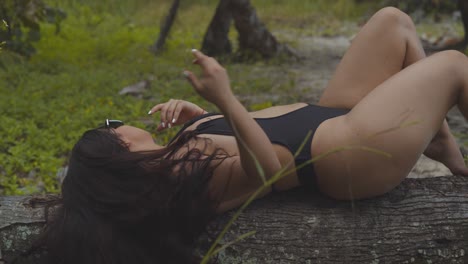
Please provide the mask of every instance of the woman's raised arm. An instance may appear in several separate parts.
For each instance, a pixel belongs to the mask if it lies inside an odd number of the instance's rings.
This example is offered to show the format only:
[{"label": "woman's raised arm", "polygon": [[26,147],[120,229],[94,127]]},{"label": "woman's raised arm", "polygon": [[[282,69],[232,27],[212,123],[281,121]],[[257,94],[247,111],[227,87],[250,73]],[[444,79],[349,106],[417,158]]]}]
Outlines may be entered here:
[{"label": "woman's raised arm", "polygon": [[257,179],[261,184],[261,177],[257,168],[257,160],[263,170],[266,178],[272,177],[277,171],[281,169],[281,165],[270,141],[264,132],[234,95],[231,90],[228,74],[224,68],[214,59],[205,55],[199,51],[194,50],[193,54],[195,57],[194,63],[200,65],[202,72],[200,80],[192,73],[184,70],[184,74],[198,93],[206,100],[216,105],[223,114],[233,130],[234,131],[240,155],[241,165],[247,175],[252,179]]}]

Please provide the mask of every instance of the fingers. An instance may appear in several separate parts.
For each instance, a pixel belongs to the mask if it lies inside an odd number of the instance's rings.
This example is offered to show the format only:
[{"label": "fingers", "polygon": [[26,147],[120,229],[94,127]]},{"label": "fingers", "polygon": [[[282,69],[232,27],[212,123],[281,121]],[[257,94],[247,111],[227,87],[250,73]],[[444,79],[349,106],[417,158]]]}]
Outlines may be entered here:
[{"label": "fingers", "polygon": [[194,88],[197,90],[201,89],[203,85],[202,85],[200,81],[192,72],[185,70],[183,73],[184,75]]},{"label": "fingers", "polygon": [[179,100],[170,99],[168,102],[159,104],[155,106],[150,110],[148,114],[152,114],[157,112],[160,111],[161,123],[158,125],[157,129],[158,131],[162,130],[166,128],[170,128],[176,123],[177,119],[178,118],[183,107],[181,102],[183,101]]},{"label": "fingers", "polygon": [[[174,124],[176,120],[174,118],[174,112],[180,102],[180,100],[175,100],[171,99],[168,104],[168,107],[165,109],[165,113],[161,113],[162,118],[167,126],[169,128],[171,128],[173,124]],[[164,116],[165,114],[165,118]]]},{"label": "fingers", "polygon": [[[219,72],[219,68],[223,69],[217,62],[216,60],[206,55],[199,51],[194,49],[192,53],[195,58],[194,63],[200,65],[203,72],[201,80],[194,74],[190,71],[186,70],[183,73],[186,78],[199,94],[202,94],[206,88],[204,84],[206,78],[211,77],[215,74]],[[174,100],[172,99],[167,102],[155,105],[148,113],[150,115],[157,112],[160,112],[161,122],[159,126],[158,124],[157,130],[162,130],[166,128],[170,128],[174,125],[178,124],[177,122],[183,110],[184,112],[182,119],[186,120],[184,107],[189,107],[186,109],[192,109],[193,107],[187,102],[180,100]]]},{"label": "fingers", "polygon": [[202,69],[203,75],[211,73],[216,69],[222,66],[214,59],[215,58],[210,57],[195,49],[191,50],[195,58],[193,61],[194,64],[196,64],[200,65],[201,69]]},{"label": "fingers", "polygon": [[152,108],[150,110],[148,113],[150,115],[157,112],[158,111],[162,109],[162,107],[166,104],[164,103],[160,103],[162,104],[158,104]]},{"label": "fingers", "polygon": [[180,101],[176,106],[173,113],[172,120],[171,120],[173,125],[177,125],[178,124],[179,116],[183,109],[184,102],[182,101]]},{"label": "fingers", "polygon": [[209,56],[207,56],[200,51],[196,50],[197,49],[192,49],[192,54],[194,55],[195,59],[193,61],[194,64],[198,64],[203,67],[204,65],[205,67],[208,62],[209,64]]}]

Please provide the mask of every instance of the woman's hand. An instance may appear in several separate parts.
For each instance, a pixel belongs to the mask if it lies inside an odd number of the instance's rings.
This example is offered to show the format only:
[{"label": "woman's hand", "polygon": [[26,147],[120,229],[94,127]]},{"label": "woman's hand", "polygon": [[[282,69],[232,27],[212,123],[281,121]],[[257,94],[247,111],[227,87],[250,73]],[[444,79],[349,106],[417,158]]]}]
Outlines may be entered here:
[{"label": "woman's hand", "polygon": [[231,90],[228,75],[226,71],[214,58],[206,56],[201,52],[197,50],[191,50],[195,58],[193,63],[200,65],[202,72],[201,78],[199,80],[191,71],[184,71],[184,74],[198,93],[206,100],[220,107],[232,100],[234,96]]},{"label": "woman's hand", "polygon": [[202,108],[188,101],[171,99],[169,101],[164,103],[158,104],[153,107],[148,114],[152,114],[160,111],[161,121],[157,128],[158,131],[160,131],[173,126],[183,124],[189,120],[193,118],[202,114],[206,113]]},{"label": "woman's hand", "polygon": [[225,69],[215,60],[207,56],[196,50],[192,51],[195,58],[194,63],[200,65],[202,72],[200,80],[191,72],[185,71],[184,73],[197,92],[208,101],[216,105],[222,113],[233,131],[237,144],[241,169],[247,176],[249,183],[259,186],[267,179],[271,178],[274,175],[281,169],[281,164],[271,142],[265,133],[259,125],[250,115],[243,105],[236,99],[231,90],[227,73]]}]

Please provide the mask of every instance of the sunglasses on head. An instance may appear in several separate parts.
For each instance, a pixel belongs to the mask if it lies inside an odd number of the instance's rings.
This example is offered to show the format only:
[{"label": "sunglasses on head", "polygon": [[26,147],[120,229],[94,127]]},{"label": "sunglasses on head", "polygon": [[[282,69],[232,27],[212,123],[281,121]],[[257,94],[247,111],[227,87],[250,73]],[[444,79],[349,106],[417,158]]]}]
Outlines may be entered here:
[{"label": "sunglasses on head", "polygon": [[102,125],[98,128],[111,128],[115,129],[125,124],[124,123],[124,122],[119,120],[107,119],[106,118],[104,125]]}]

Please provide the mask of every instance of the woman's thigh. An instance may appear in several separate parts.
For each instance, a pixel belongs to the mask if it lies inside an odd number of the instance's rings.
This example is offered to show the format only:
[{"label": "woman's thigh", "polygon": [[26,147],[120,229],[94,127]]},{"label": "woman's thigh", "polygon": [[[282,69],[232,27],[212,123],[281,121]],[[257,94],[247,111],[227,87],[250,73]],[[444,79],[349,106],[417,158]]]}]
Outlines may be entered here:
[{"label": "woman's thigh", "polygon": [[[338,199],[364,198],[382,194],[394,188],[405,178],[442,124],[446,113],[459,99],[460,78],[456,77],[456,67],[465,68],[468,75],[468,65],[463,55],[452,52],[437,54],[408,67],[377,87],[359,102],[347,115],[328,120],[319,126],[313,138],[311,149],[313,158],[334,149],[352,146],[351,150],[343,150],[329,155],[317,161],[314,166],[317,174],[317,181],[322,191]],[[461,100],[468,102],[466,98]]]},{"label": "woman's thigh", "polygon": [[353,40],[351,45],[338,66],[332,78],[328,84],[318,104],[325,106],[351,109],[355,105],[366,95],[373,89],[403,68],[425,57],[424,51],[415,30],[412,20],[404,13],[394,8],[384,8],[379,11],[366,23]]}]

